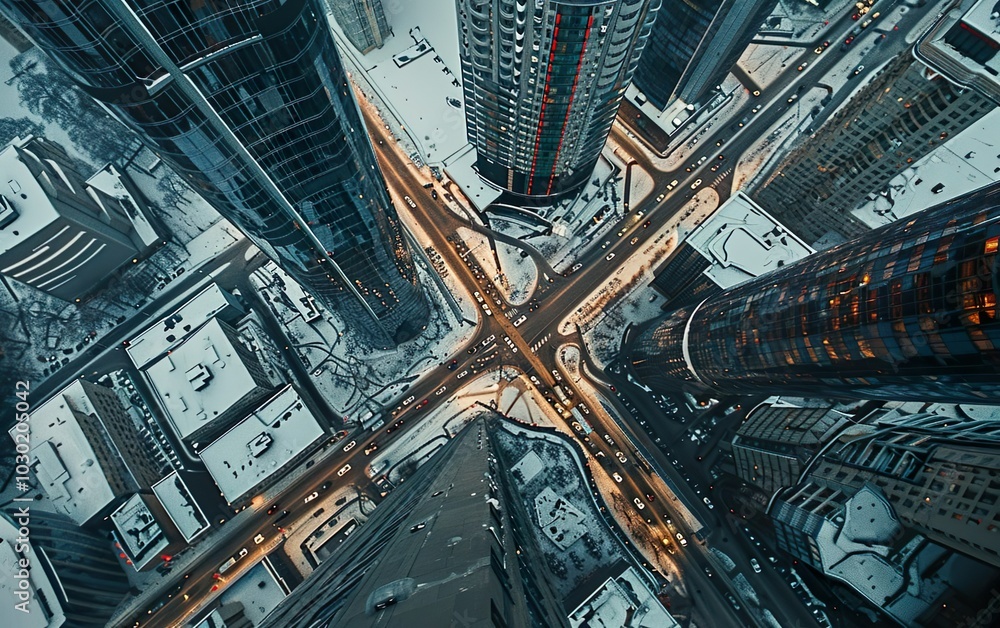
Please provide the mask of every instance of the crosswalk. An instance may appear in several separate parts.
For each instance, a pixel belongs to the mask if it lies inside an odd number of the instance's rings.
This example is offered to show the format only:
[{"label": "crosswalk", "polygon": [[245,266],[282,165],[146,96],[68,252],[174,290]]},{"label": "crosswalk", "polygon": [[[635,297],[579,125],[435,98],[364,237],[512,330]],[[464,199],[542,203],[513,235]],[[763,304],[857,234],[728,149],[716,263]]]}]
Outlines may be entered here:
[{"label": "crosswalk", "polygon": [[552,334],[550,333],[543,338],[531,346],[531,350],[534,354],[540,348],[551,338]]},{"label": "crosswalk", "polygon": [[504,315],[509,319],[513,319],[513,317],[517,314],[519,310],[515,307],[511,307],[511,308],[506,311],[505,311]]}]

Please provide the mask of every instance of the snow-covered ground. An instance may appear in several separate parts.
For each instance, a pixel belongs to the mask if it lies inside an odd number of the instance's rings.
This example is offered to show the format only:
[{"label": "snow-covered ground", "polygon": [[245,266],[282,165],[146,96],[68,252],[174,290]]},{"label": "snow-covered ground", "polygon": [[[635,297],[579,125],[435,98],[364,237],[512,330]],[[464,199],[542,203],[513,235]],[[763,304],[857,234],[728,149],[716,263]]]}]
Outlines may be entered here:
[{"label": "snow-covered ground", "polygon": [[486,236],[470,229],[463,227],[457,230],[458,236],[463,239],[472,255],[489,277],[496,279],[495,283],[505,300],[515,306],[527,302],[534,290],[538,280],[538,270],[533,260],[529,257],[520,257],[520,248],[498,241],[496,243],[496,252],[500,262],[500,269],[497,268],[496,259]]},{"label": "snow-covered ground", "polygon": [[347,421],[360,421],[367,412],[377,413],[405,391],[421,375],[443,363],[452,350],[468,341],[474,332],[474,327],[455,320],[435,284],[425,279],[423,283],[431,300],[431,317],[426,331],[416,338],[393,349],[380,350],[365,346],[357,336],[346,331],[346,326],[334,312],[324,311],[320,318],[307,323],[296,310],[276,297],[280,289],[271,277],[275,272],[287,286],[293,281],[273,264],[268,264],[265,268],[252,274],[251,281],[282,326],[305,367],[312,373],[313,382],[325,400]]}]

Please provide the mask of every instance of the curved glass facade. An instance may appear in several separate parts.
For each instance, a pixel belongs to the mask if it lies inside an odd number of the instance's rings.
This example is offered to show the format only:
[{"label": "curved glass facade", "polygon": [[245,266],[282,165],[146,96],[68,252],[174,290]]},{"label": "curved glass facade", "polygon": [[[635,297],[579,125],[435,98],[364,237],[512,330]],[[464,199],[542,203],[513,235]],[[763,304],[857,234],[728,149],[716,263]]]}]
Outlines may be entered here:
[{"label": "curved glass facade", "polygon": [[994,185],[930,209],[747,282],[693,306],[673,312],[640,333],[633,344],[630,360],[639,378],[650,387],[670,390],[685,386],[736,394],[762,393],[900,400],[994,403],[1000,398],[1000,325],[997,306],[1000,283],[997,252],[1000,247],[1000,185]]},{"label": "curved glass facade", "polygon": [[468,138],[477,150],[479,175],[496,186],[522,196],[553,197],[574,193],[590,178],[614,121],[621,98],[629,85],[661,0],[539,0],[533,3],[516,0],[458,0],[460,40]]},{"label": "curved glass facade", "polygon": [[132,128],[200,194],[321,302],[341,312],[352,328],[383,347],[413,338],[425,326],[429,313],[397,215],[391,203],[346,74],[316,0],[288,0],[128,3],[116,0],[66,2],[2,0],[16,10],[25,29],[74,74],[82,87]]}]

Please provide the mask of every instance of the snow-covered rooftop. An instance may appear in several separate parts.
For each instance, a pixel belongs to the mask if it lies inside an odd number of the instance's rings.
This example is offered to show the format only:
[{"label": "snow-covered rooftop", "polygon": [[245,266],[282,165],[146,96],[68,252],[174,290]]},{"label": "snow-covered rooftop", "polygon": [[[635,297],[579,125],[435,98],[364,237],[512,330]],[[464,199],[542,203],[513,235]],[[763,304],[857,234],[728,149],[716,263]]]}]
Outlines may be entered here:
[{"label": "snow-covered rooftop", "polygon": [[[31,438],[31,451],[36,477],[56,511],[66,515],[79,525],[83,525],[115,499],[116,494],[107,477],[101,458],[95,451],[80,422],[98,423],[98,412],[79,379],[74,381],[37,407],[30,416]],[[87,430],[103,432],[103,427],[91,425]],[[17,433],[16,426],[8,430],[12,437]],[[118,463],[124,465],[119,458]]]},{"label": "snow-covered rooftop", "polygon": [[326,432],[301,399],[297,391],[289,384],[236,425],[201,451],[200,457],[226,499],[231,503],[246,495],[323,437]]},{"label": "snow-covered rooftop", "polygon": [[865,485],[845,503],[845,519],[842,529],[842,534],[848,539],[856,543],[890,545],[893,541],[894,536],[901,532],[901,526],[891,506],[882,494]]},{"label": "snow-covered rooftop", "polygon": [[153,492],[159,500],[171,520],[177,528],[186,542],[190,543],[192,539],[208,529],[209,523],[207,518],[177,472],[175,471],[152,486]]},{"label": "snow-covered rooftop", "polygon": [[146,329],[130,340],[126,350],[135,367],[141,370],[153,361],[181,343],[190,333],[207,321],[217,316],[225,319],[245,313],[233,296],[214,283],[210,283],[196,295],[176,309],[172,314]]},{"label": "snow-covered rooftop", "polygon": [[231,407],[249,397],[262,395],[266,388],[246,364],[237,348],[237,341],[218,319],[213,318],[192,333],[160,359],[148,365],[145,370],[150,385],[168,416],[177,434],[182,438],[194,437],[198,431],[225,415]]},{"label": "snow-covered rooftop", "polygon": [[156,560],[169,544],[167,537],[140,494],[134,494],[110,515],[114,528],[114,532],[123,550],[137,571]]},{"label": "snow-covered rooftop", "polygon": [[995,53],[1000,44],[1000,15],[997,10],[996,0],[977,0],[970,7],[968,1],[955,4],[914,48],[914,55],[934,70],[963,85],[970,85],[1000,104],[1000,58]]},{"label": "snow-covered rooftop", "polygon": [[705,273],[720,287],[727,288],[808,256],[814,252],[812,248],[788,230],[741,192],[736,193],[724,203],[688,236],[686,241],[713,264]]},{"label": "snow-covered rooftop", "polygon": [[[0,231],[0,252],[9,250],[19,245],[27,238],[59,219],[59,215],[45,190],[29,169],[22,161],[14,147],[24,145],[24,141],[16,140],[0,151],[0,168],[8,182],[0,191],[0,196],[4,197],[0,202],[0,225],[5,225]],[[8,215],[9,208],[20,206],[21,210]],[[5,224],[12,217],[14,222]],[[16,199],[13,203],[10,199]]]},{"label": "snow-covered rooftop", "polygon": [[631,566],[616,577],[608,578],[594,593],[576,608],[571,611],[568,617],[571,627],[586,626],[594,628],[612,627],[633,628],[645,627],[652,628],[674,628],[680,625],[663,606]]},{"label": "snow-covered rooftop", "polygon": [[[6,515],[0,515],[0,569],[5,576],[0,581],[0,625],[22,628],[45,628],[65,625],[65,616],[59,605],[59,598],[47,576],[47,571],[37,564],[38,557],[30,551],[18,552],[16,540],[20,535],[18,529]],[[35,568],[27,569],[28,578],[24,579],[14,577],[22,567],[19,561],[24,559]],[[22,599],[19,593],[29,593],[28,599]],[[43,598],[48,602],[44,607],[40,602]],[[23,610],[16,605],[24,603]]]}]

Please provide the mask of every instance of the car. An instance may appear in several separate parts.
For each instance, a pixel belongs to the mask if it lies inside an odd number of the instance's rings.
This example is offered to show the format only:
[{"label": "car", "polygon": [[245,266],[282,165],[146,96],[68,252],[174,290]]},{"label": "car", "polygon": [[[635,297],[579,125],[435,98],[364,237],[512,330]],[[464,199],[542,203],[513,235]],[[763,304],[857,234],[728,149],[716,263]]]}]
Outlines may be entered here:
[{"label": "car", "polygon": [[677,532],[676,535],[675,535],[679,543],[683,546],[687,546],[687,541],[684,537],[684,536],[681,532]]},{"label": "car", "polygon": [[726,598],[734,609],[734,610],[738,611],[742,608],[735,597],[730,593],[726,592],[725,596]]},{"label": "car", "polygon": [[437,191],[432,189],[430,193],[433,200],[437,200],[438,199],[438,195]]},{"label": "car", "polygon": [[469,374],[469,370],[467,369],[459,373],[456,377],[457,379],[461,379]]},{"label": "car", "polygon": [[797,71],[803,71],[809,65],[808,62],[803,62],[802,64],[797,67]]},{"label": "car", "polygon": [[439,396],[444,393],[447,389],[447,386],[441,386],[440,388],[435,391],[435,396]]},{"label": "car", "polygon": [[639,238],[636,236],[630,239],[630,245],[634,245],[633,246],[638,242]]},{"label": "car", "polygon": [[849,46],[855,39],[855,35],[851,35],[846,38],[844,44],[845,46]]},{"label": "car", "polygon": [[605,440],[609,445],[614,446],[615,443],[608,433],[603,436]]},{"label": "car", "polygon": [[864,69],[865,65],[860,65],[854,70],[853,75],[855,76],[859,75]]},{"label": "car", "polygon": [[852,12],[851,19],[855,21],[857,21],[859,18],[860,20],[860,15],[858,12],[854,12],[853,14]]},{"label": "car", "polygon": [[617,451],[616,454],[617,459],[623,464],[627,462],[627,459],[621,451]]},{"label": "car", "polygon": [[605,259],[608,261],[610,261],[615,257],[615,253],[613,252],[607,255]]},{"label": "car", "polygon": [[814,52],[816,54],[821,54],[824,50],[825,48],[822,46],[820,46],[816,48],[815,47]]},{"label": "car", "polygon": [[280,509],[280,505],[276,503],[269,508],[266,512],[267,515],[272,515]]},{"label": "car", "polygon": [[526,315],[521,315],[518,319],[513,322],[514,328],[518,327],[526,321]]},{"label": "car", "polygon": [[655,495],[652,493],[645,493],[645,498],[651,503],[655,501]]},{"label": "car", "polygon": [[715,507],[707,496],[702,499],[705,504],[709,509],[713,509]]},{"label": "car", "polygon": [[458,363],[457,359],[453,359],[448,365],[447,368],[449,370],[455,370],[457,367]]},{"label": "car", "polygon": [[356,446],[356,441],[353,440],[343,447],[343,451],[346,452],[350,451],[352,449]]},{"label": "car", "polygon": [[328,481],[324,482],[319,489],[324,491],[328,489],[332,486],[332,482]]},{"label": "car", "polygon": [[880,12],[874,12],[876,13],[872,14],[871,19],[873,21],[880,17]]},{"label": "car", "polygon": [[662,193],[658,195],[656,199],[656,202],[658,202],[662,201],[665,197],[666,193]]},{"label": "car", "polygon": [[383,610],[389,606],[396,604],[397,600],[395,597],[390,597],[386,599],[379,602],[374,605],[374,609],[377,611]]},{"label": "car", "polygon": [[675,179],[669,184],[668,185],[666,189],[667,191],[671,191],[673,189],[679,184],[679,180]]},{"label": "car", "polygon": [[762,107],[763,106],[759,105],[752,108],[751,113],[754,114],[758,113],[761,109]]},{"label": "car", "polygon": [[797,100],[798,96],[797,94],[793,94],[785,101],[789,104],[793,103]]},{"label": "car", "polygon": [[287,517],[291,514],[289,510],[286,509],[281,512],[279,516],[275,519],[276,522],[282,520]]},{"label": "car", "polygon": [[375,442],[373,442],[363,450],[366,455],[369,455],[374,452],[378,450],[378,444]]},{"label": "car", "polygon": [[646,507],[645,506],[639,498],[634,498],[633,502],[636,505],[637,509],[642,510]]},{"label": "car", "polygon": [[255,543],[256,544],[261,544],[265,539],[264,535],[260,533],[256,534],[253,539]]},{"label": "car", "polygon": [[691,184],[690,189],[694,190],[698,188],[701,184],[702,183],[702,179],[698,178],[695,182]]},{"label": "car", "polygon": [[415,396],[412,395],[405,399],[402,403],[403,406],[407,406],[412,403],[415,399]]},{"label": "car", "polygon": [[758,574],[761,573],[761,568],[756,558],[751,558],[750,561],[751,567],[753,568],[754,572]]},{"label": "car", "polygon": [[710,169],[711,172],[716,172],[722,167],[722,163],[715,163]]},{"label": "car", "polygon": [[867,28],[871,23],[873,21],[870,19],[863,21],[860,26],[863,29]]},{"label": "car", "polygon": [[305,497],[304,502],[304,503],[308,503],[317,498],[319,494],[316,490],[309,495]]},{"label": "car", "polygon": [[[753,90],[751,93],[751,95],[755,97],[759,97],[761,95],[761,91],[759,90]],[[721,142],[719,143],[716,144],[720,146],[721,146]]]},{"label": "car", "polygon": [[482,308],[487,316],[492,316],[493,314],[492,310],[491,309],[488,304],[484,303],[483,305],[482,303]]},{"label": "car", "polygon": [[648,228],[651,224],[651,220],[647,220],[643,223],[642,227],[645,229]]},{"label": "car", "polygon": [[479,347],[477,346],[473,346],[467,350],[467,353],[471,355],[471,354],[475,354],[478,350]]},{"label": "car", "polygon": [[426,522],[422,522],[420,523],[415,525],[410,528],[410,532],[413,533],[423,529],[426,527]]},{"label": "car", "polygon": [[605,241],[602,245],[602,250],[607,248],[612,243],[609,241]]},{"label": "car", "polygon": [[622,476],[619,473],[615,472],[611,475],[616,482],[621,483],[623,480]]},{"label": "car", "polygon": [[706,567],[702,568],[704,569],[704,571],[708,577],[713,577],[714,574],[713,573],[710,568],[706,566]]},{"label": "car", "polygon": [[337,472],[338,476],[344,476],[347,472],[351,470],[351,466],[352,465],[348,464],[343,467]]},{"label": "car", "polygon": [[416,205],[412,199],[408,196],[404,196],[404,199],[407,204],[412,208],[416,208]]}]

